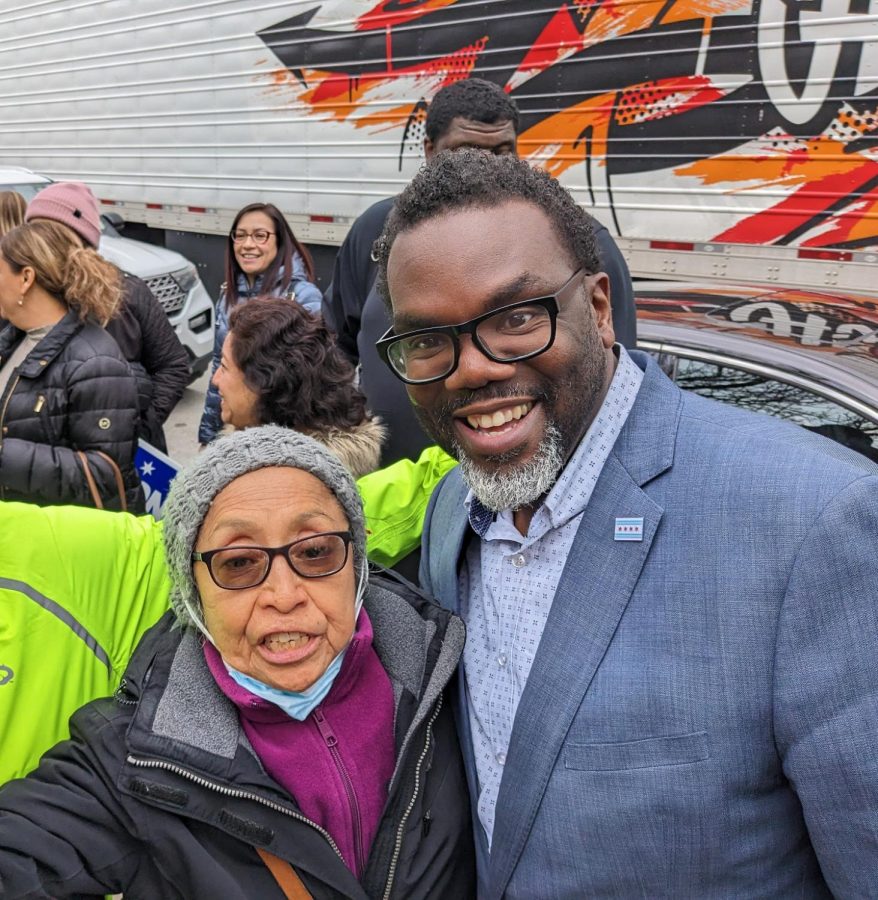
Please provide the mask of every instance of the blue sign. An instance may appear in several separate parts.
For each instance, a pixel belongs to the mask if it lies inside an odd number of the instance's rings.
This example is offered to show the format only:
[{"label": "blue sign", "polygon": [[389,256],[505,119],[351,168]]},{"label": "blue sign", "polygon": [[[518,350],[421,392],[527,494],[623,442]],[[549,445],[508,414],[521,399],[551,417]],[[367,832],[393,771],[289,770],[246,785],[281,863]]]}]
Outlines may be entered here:
[{"label": "blue sign", "polygon": [[138,447],[135,457],[135,463],[146,498],[146,511],[157,519],[161,519],[163,506],[168,493],[171,482],[181,467],[163,453],[141,438],[138,443]]}]

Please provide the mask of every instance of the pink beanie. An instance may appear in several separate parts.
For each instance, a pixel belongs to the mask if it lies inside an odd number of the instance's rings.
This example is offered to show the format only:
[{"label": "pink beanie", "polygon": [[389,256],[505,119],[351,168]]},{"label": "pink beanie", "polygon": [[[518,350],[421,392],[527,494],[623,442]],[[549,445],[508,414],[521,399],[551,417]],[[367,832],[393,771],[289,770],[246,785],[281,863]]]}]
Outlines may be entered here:
[{"label": "pink beanie", "polygon": [[100,240],[101,224],[98,203],[89,187],[80,182],[57,182],[49,185],[38,193],[28,204],[25,216],[25,223],[35,219],[49,219],[67,226],[79,235],[87,245],[97,249]]}]

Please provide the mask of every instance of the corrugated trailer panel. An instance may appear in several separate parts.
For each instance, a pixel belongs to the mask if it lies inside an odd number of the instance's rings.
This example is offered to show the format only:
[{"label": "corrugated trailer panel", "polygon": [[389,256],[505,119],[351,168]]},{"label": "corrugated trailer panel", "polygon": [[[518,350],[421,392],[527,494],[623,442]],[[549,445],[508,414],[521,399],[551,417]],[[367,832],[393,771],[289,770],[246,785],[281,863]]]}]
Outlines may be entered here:
[{"label": "corrugated trailer panel", "polygon": [[[559,176],[632,251],[632,260],[649,258],[647,241],[661,238],[739,246],[869,249],[878,244],[878,159],[878,0],[823,0],[819,4],[763,0],[409,0],[328,0],[324,2],[176,2],[172,0],[48,0],[0,10],[0,163],[24,165],[54,177],[84,179],[129,218],[163,226],[222,232],[232,211],[256,197],[276,201],[307,239],[337,243],[354,217],[374,200],[395,193],[421,165],[424,109],[432,94],[449,81],[473,75],[492,79],[509,91],[522,109],[521,151]],[[850,264],[874,266],[863,255]]]}]

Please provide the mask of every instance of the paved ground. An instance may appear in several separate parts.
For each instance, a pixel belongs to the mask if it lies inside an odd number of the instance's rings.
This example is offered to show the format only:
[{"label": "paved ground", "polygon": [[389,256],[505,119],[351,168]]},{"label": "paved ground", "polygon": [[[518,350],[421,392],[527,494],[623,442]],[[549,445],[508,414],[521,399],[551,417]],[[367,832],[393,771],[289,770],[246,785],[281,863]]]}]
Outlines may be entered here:
[{"label": "paved ground", "polygon": [[182,398],[163,427],[168,445],[168,454],[176,463],[184,463],[198,453],[197,430],[203,407],[204,396],[208,386],[209,376],[207,372],[187,388]]}]

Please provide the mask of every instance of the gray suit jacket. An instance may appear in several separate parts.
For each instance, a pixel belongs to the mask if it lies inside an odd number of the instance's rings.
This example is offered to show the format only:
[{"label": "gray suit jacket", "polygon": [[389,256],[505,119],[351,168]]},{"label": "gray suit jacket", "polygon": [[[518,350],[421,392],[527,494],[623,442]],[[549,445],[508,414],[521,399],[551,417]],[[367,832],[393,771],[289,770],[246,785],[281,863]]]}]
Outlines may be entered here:
[{"label": "gray suit jacket", "polygon": [[[753,898],[878,897],[878,570],[878,469],[866,460],[794,426],[720,405],[680,391],[643,354],[632,354],[646,373],[638,398],[581,520],[516,717],[499,797],[490,859],[480,826],[480,896],[487,898]],[[465,521],[464,487],[455,469],[437,489],[427,515],[421,581],[446,607],[458,608],[458,571],[465,540],[476,539]],[[458,714],[472,794],[477,788],[463,678],[459,679]],[[614,541],[615,518],[635,516],[645,520],[642,542]]]}]

